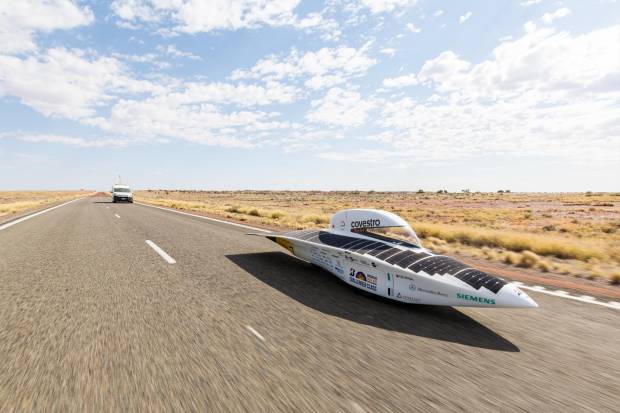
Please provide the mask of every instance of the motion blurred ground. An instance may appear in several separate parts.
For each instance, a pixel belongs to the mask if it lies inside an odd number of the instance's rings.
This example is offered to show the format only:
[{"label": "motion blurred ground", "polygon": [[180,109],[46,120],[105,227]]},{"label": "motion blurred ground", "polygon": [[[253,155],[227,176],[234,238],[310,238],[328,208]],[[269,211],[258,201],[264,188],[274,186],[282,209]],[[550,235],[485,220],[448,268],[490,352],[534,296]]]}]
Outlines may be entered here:
[{"label": "motion blurred ground", "polygon": [[257,225],[293,228],[325,227],[334,211],[349,208],[377,208],[394,212],[408,221],[423,239],[426,246],[437,252],[460,255],[521,268],[528,268],[551,276],[556,275],[592,280],[614,285],[620,283],[620,193],[439,193],[354,191],[344,192],[302,191],[196,191],[146,190],[136,192],[136,200],[156,205],[216,215]]}]

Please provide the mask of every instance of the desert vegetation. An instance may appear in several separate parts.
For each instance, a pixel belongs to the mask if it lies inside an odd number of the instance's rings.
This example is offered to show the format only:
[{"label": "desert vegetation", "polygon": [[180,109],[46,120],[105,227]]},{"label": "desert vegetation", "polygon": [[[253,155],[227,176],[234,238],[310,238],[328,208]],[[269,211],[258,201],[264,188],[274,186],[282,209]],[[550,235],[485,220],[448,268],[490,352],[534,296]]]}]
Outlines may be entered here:
[{"label": "desert vegetation", "polygon": [[0,191],[0,221],[4,221],[9,219],[13,216],[35,210],[45,206],[68,201],[76,198],[90,194],[91,192],[82,190],[80,191]]},{"label": "desert vegetation", "polygon": [[400,215],[410,223],[424,241],[425,246],[442,253],[456,253],[525,268],[592,279],[600,279],[616,284],[620,283],[620,194],[604,193],[514,193],[504,190],[493,193],[476,193],[468,191],[457,193],[416,191],[412,192],[393,192],[359,191],[337,192],[309,191],[188,191],[149,190],[136,192],[137,200],[157,205],[221,216],[234,220],[261,225],[300,229],[326,226],[332,213],[342,209],[362,207],[384,209]]}]

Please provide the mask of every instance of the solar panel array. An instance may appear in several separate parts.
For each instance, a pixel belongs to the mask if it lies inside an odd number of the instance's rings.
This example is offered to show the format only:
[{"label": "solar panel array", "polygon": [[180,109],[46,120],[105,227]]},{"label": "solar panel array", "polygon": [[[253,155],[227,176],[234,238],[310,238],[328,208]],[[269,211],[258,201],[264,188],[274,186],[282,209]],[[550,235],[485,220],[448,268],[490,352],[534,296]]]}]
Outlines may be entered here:
[{"label": "solar panel array", "polygon": [[396,248],[382,241],[363,239],[316,230],[303,230],[283,233],[282,235],[339,248],[361,254],[368,254],[393,265],[416,272],[424,272],[431,276],[449,274],[478,290],[483,286],[496,294],[506,284],[504,280],[469,267],[451,258],[444,256],[434,256],[422,251],[418,252]]}]

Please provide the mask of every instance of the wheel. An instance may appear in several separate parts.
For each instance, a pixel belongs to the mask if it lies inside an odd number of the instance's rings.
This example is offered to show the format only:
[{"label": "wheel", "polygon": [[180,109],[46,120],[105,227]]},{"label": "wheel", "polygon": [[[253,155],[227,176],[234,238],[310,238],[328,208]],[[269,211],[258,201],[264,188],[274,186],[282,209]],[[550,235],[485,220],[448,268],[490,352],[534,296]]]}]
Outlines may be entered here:
[{"label": "wheel", "polygon": [[113,198],[113,201],[111,202],[116,203],[116,198]]}]

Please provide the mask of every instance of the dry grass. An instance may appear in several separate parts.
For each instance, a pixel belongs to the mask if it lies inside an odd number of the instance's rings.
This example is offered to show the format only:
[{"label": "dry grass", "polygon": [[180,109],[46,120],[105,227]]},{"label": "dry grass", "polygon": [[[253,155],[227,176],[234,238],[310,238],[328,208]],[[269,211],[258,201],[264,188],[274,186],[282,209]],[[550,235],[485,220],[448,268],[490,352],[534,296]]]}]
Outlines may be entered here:
[{"label": "dry grass", "polygon": [[219,215],[240,221],[300,229],[326,226],[332,213],[342,209],[361,207],[383,209],[396,213],[408,221],[431,249],[447,253],[460,253],[520,267],[534,268],[542,271],[588,278],[599,278],[615,280],[614,275],[620,274],[620,194],[598,193],[577,194],[461,193],[455,194],[359,191],[339,192],[304,191],[180,191],[152,190],[136,192],[136,200],[164,206]]},{"label": "dry grass", "polygon": [[63,202],[83,196],[91,194],[93,192],[85,191],[0,191],[0,219],[6,219],[13,215],[28,212],[51,204]]}]

